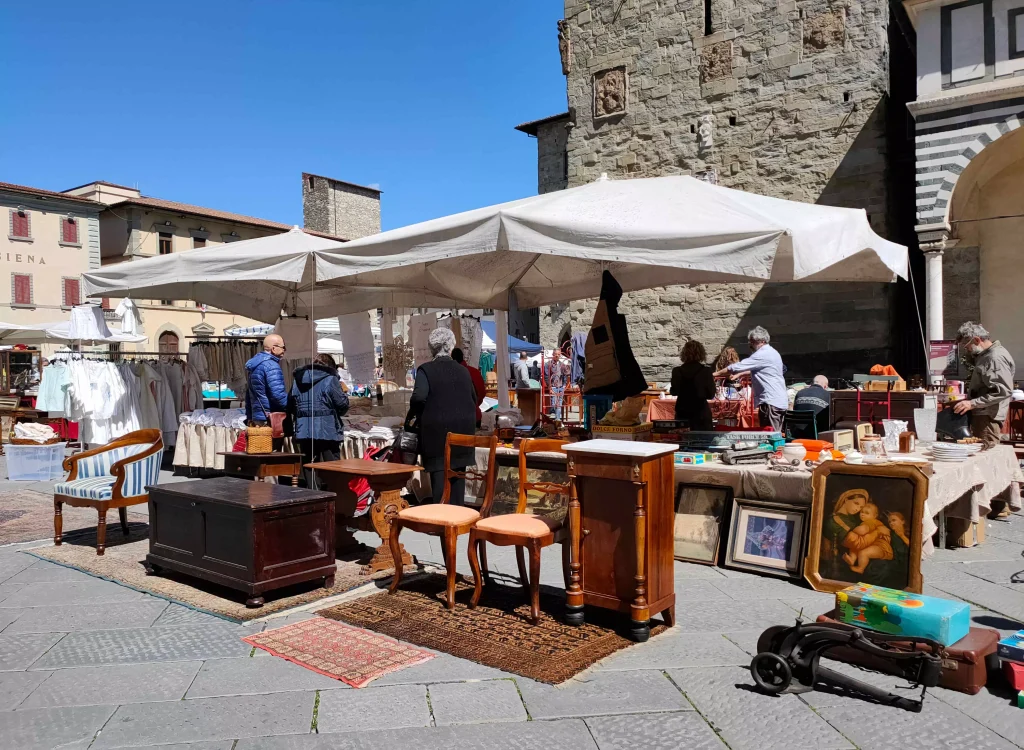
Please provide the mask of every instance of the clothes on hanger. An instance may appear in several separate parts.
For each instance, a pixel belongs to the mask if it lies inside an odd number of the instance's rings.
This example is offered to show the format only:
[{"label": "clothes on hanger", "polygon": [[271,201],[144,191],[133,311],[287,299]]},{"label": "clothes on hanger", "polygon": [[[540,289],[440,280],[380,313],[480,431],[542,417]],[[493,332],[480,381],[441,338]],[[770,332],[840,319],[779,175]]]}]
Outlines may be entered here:
[{"label": "clothes on hanger", "polygon": [[126,297],[122,299],[114,312],[121,319],[121,330],[123,334],[140,335],[144,335],[141,311],[138,307],[131,299]]},{"label": "clothes on hanger", "polygon": [[495,353],[485,351],[481,353],[479,361],[479,368],[483,377],[486,379],[487,374],[496,369],[496,362]]},{"label": "clothes on hanger", "polygon": [[95,305],[78,305],[71,309],[68,339],[78,341],[91,341],[109,338],[112,334],[105,321],[102,307]]},{"label": "clothes on hanger", "polygon": [[179,425],[172,463],[176,466],[221,470],[225,468],[223,452],[231,451],[239,435],[245,428],[245,409],[224,409],[211,408],[209,409],[198,409],[190,413],[184,413],[179,416]]},{"label": "clothes on hanger", "polygon": [[43,368],[42,376],[38,389],[36,409],[47,412],[50,417],[63,417],[67,408],[67,389],[71,382],[70,369],[65,361],[55,361]]}]

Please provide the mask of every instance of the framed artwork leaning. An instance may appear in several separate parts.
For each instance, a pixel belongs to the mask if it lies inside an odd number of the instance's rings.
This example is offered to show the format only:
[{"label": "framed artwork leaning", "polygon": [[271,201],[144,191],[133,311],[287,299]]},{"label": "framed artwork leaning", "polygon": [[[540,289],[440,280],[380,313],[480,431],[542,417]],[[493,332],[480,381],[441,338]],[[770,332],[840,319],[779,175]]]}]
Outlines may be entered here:
[{"label": "framed artwork leaning", "polygon": [[770,575],[792,578],[799,578],[802,574],[809,508],[804,506],[737,498],[733,500],[728,544],[725,559],[725,567],[753,571]]},{"label": "framed artwork leaning", "polygon": [[676,491],[674,533],[674,557],[681,561],[712,565],[717,563],[723,516],[732,499],[732,488],[716,485],[691,483],[678,483]]},{"label": "framed artwork leaning", "polygon": [[915,466],[903,464],[853,465],[832,461],[815,468],[812,477],[812,501],[808,549],[804,569],[804,577],[816,591],[835,592],[857,582],[920,593],[922,585],[921,567],[923,518],[928,490],[928,478]]}]

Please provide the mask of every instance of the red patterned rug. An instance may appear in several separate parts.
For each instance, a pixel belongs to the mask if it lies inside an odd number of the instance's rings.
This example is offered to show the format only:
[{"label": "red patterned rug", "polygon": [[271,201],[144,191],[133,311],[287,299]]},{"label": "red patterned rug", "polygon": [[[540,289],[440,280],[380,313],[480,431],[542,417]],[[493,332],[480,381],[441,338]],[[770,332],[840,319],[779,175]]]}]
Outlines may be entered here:
[{"label": "red patterned rug", "polygon": [[360,689],[381,676],[433,659],[434,654],[388,637],[321,617],[314,618],[243,638],[249,644],[326,676],[340,680],[353,687]]}]

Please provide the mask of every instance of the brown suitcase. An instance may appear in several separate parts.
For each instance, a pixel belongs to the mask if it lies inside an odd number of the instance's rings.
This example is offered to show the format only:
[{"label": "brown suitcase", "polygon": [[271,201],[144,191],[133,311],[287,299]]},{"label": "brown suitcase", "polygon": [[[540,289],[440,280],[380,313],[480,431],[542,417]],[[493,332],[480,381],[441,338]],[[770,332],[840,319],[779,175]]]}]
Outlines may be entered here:
[{"label": "brown suitcase", "polygon": [[[939,685],[944,688],[973,695],[979,692],[986,684],[989,671],[998,672],[999,666],[996,654],[996,645],[1000,637],[999,632],[988,628],[971,627],[967,636],[945,649]],[[827,656],[838,661],[865,667],[873,670],[890,673],[899,672],[885,661],[849,647],[838,647],[828,650]],[[819,623],[836,622],[828,613],[816,618]],[[899,649],[902,644],[892,641],[888,646]],[[902,650],[909,650],[909,644]],[[919,650],[927,650],[922,645]]]}]

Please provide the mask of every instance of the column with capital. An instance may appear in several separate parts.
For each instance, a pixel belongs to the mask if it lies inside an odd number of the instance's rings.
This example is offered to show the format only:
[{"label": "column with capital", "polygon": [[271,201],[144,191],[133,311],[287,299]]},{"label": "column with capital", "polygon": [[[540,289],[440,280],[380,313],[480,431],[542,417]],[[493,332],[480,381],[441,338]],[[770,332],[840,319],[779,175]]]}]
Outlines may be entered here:
[{"label": "column with capital", "polygon": [[953,247],[958,240],[949,238],[950,230],[949,225],[926,227],[917,227],[919,246],[925,257],[926,285],[926,337],[929,342],[944,339],[943,256],[945,249]]}]

